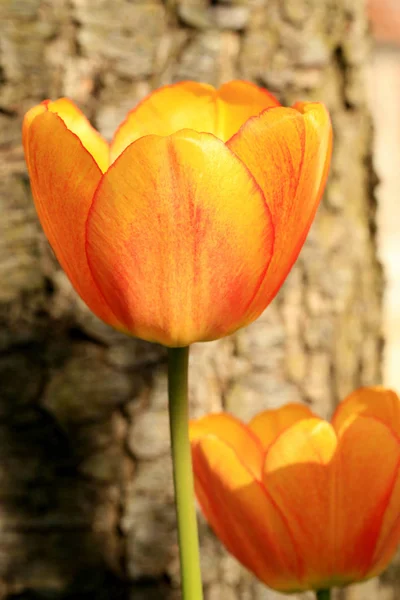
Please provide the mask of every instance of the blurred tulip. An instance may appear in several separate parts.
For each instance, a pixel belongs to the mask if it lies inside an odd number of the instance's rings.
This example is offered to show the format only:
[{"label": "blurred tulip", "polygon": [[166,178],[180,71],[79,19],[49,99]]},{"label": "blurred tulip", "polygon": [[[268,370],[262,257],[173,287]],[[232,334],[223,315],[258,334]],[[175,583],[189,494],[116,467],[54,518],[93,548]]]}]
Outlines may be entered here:
[{"label": "blurred tulip", "polygon": [[284,109],[271,94],[249,82],[233,81],[216,90],[212,86],[193,82],[180,83],[154,91],[129,113],[109,145],[70,100],[46,101],[28,111],[23,126],[24,148],[37,212],[49,242],[73,286],[92,311],[105,322],[131,335],[173,347],[222,337],[255,320],[276,295],[300,251],[316,211],[326,181],[331,153],[331,124],[325,107],[317,103],[299,103]]},{"label": "blurred tulip", "polygon": [[279,409],[261,412],[247,426],[228,414],[211,414],[191,423],[190,429],[196,493],[202,509],[212,528],[229,551],[264,583],[278,591],[322,590],[351,583],[375,576],[387,567],[400,541],[400,400],[394,392],[380,388],[362,388],[353,393],[339,405],[330,424],[316,416],[305,406],[291,404]]}]

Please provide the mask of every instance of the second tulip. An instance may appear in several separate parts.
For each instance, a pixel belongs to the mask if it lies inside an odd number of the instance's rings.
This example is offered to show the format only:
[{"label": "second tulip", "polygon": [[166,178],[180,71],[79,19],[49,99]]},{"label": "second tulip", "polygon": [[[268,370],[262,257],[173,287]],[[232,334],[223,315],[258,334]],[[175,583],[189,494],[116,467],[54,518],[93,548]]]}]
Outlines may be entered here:
[{"label": "second tulip", "polygon": [[400,541],[400,400],[394,392],[380,388],[364,388],[355,392],[340,404],[330,424],[316,416],[304,405],[288,405],[278,410],[261,412],[247,426],[226,413],[207,416],[192,423],[191,432],[196,493],[204,513],[216,533],[231,553],[267,585],[280,591],[325,590],[375,576],[387,567]]}]

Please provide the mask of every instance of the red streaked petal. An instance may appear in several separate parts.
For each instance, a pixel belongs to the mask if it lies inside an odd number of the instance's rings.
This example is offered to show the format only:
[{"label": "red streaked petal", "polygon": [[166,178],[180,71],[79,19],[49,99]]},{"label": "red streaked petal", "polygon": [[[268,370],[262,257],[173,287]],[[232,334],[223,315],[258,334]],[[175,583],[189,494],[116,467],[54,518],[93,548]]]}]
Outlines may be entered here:
[{"label": "red streaked petal", "polygon": [[[398,467],[400,459],[400,449],[399,442],[387,426],[373,418],[360,416],[348,426],[339,439],[337,455],[335,461],[338,485],[336,495],[332,498],[336,515],[336,572],[347,573],[348,579],[357,580],[367,576],[373,564],[376,549],[395,484],[398,479]],[[399,509],[399,498],[397,490],[397,509]]]},{"label": "red streaked petal", "polygon": [[394,476],[394,485],[386,509],[383,519],[379,536],[377,541],[373,558],[369,570],[365,576],[372,577],[379,575],[388,565],[392,559],[399,545],[400,539],[400,464],[398,464]]},{"label": "red streaked petal", "polygon": [[295,261],[305,240],[318,206],[327,175],[330,161],[332,132],[329,116],[324,106],[316,103],[299,104],[294,108],[273,108],[250,120],[226,143],[248,167],[261,187],[268,205],[271,210],[276,233],[274,255],[263,282],[252,306],[253,319],[257,317],[271,301],[279,289]]},{"label": "red streaked petal", "polygon": [[146,136],[129,146],[105,175],[97,191],[88,222],[88,255],[97,283],[118,317],[134,335],[170,346],[185,346],[195,341],[215,339],[231,333],[245,323],[246,310],[259,286],[271,257],[273,240],[269,211],[260,190],[242,163],[216,137],[187,130],[170,137]]},{"label": "red streaked petal", "polygon": [[400,458],[399,443],[387,426],[373,418],[357,417],[337,440],[333,427],[325,422],[316,420],[302,421],[286,430],[270,448],[266,455],[263,481],[272,498],[281,509],[289,527],[303,562],[301,579],[305,589],[321,589],[349,583],[369,576],[373,563],[373,558],[388,505],[398,478],[398,466]]},{"label": "red streaked petal", "polygon": [[29,110],[24,122],[23,133],[24,148],[30,177],[32,191],[38,215],[45,233],[61,265],[78,293],[94,313],[109,324],[119,326],[112,312],[107,305],[94,282],[87,262],[85,250],[85,224],[95,190],[101,178],[101,171],[93,158],[83,146],[77,136],[69,131],[60,117],[41,106]]}]

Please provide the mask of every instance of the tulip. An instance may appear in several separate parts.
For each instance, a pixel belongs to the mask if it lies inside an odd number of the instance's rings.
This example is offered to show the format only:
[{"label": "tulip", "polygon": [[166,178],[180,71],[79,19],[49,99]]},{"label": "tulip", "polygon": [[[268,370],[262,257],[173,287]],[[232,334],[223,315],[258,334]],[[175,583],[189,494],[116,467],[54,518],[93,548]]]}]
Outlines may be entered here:
[{"label": "tulip", "polygon": [[262,412],[246,425],[227,413],[209,415],[191,423],[190,430],[196,493],[203,512],[214,531],[229,551],[264,583],[279,591],[288,593],[307,590],[317,590],[320,598],[329,598],[329,589],[376,576],[387,567],[400,540],[400,400],[394,392],[380,388],[362,388],[349,395],[338,407],[330,423],[317,417],[307,406],[291,404],[279,409]]},{"label": "tulip", "polygon": [[215,90],[212,86],[189,81],[167,86],[147,96],[127,117],[108,144],[69,99],[46,101],[30,110],[24,118],[23,141],[34,200],[43,229],[60,263],[79,295],[96,315],[110,325],[128,334],[171,347],[184,347],[193,342],[216,339],[229,334],[257,318],[277,293],[300,251],[316,211],[326,181],[331,153],[331,124],[325,107],[318,103],[299,103],[284,109],[270,93],[248,82],[232,81]]}]

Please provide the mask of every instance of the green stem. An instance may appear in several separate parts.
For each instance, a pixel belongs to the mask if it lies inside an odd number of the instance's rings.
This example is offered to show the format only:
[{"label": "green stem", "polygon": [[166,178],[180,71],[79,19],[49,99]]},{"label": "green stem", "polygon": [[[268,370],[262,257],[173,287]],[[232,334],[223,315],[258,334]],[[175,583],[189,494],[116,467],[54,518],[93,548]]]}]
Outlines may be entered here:
[{"label": "green stem", "polygon": [[323,589],[325,590],[320,590],[316,591],[316,596],[317,600],[330,600],[331,598],[331,590],[329,589]]},{"label": "green stem", "polygon": [[177,518],[182,587],[182,600],[203,600],[197,525],[194,496],[193,476],[189,436],[188,401],[188,367],[189,347],[168,349],[168,386],[171,441]]}]

